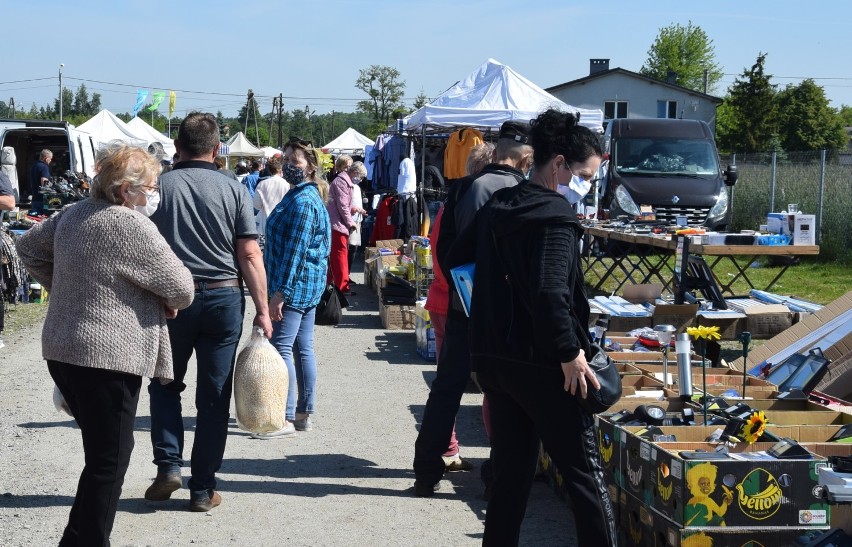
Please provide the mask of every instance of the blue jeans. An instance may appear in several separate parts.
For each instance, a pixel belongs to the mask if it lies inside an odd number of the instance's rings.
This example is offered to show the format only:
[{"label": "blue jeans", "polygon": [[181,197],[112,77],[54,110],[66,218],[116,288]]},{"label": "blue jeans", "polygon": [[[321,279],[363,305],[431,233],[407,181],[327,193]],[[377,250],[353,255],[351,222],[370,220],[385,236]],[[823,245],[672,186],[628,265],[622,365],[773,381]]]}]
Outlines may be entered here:
[{"label": "blue jeans", "polygon": [[314,335],[315,307],[305,310],[301,310],[285,305],[283,309],[283,319],[279,322],[273,322],[273,332],[271,342],[279,352],[288,367],[289,385],[286,414],[287,420],[293,421],[296,413],[314,414],[314,409],[317,368],[313,345]]},{"label": "blue jeans", "polygon": [[197,416],[191,460],[191,477],[188,484],[192,498],[208,493],[216,487],[215,474],[221,466],[227,437],[234,362],[242,330],[245,302],[241,289],[236,286],[212,289],[197,289],[191,307],[179,312],[177,318],[168,322],[174,366],[174,380],[164,385],[155,377],[149,385],[151,412],[151,434],[155,464],[160,472],[179,472],[183,464],[184,426],[182,415],[181,394],[187,386],[183,383],[189,360],[195,350],[197,363],[197,384],[195,398]]}]

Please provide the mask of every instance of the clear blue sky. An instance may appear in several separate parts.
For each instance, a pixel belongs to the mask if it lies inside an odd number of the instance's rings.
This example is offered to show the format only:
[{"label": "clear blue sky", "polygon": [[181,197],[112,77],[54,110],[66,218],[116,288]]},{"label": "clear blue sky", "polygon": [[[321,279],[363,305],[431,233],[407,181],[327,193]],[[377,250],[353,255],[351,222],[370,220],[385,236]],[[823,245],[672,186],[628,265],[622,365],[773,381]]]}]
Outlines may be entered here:
[{"label": "clear blue sky", "polygon": [[720,0],[690,9],[685,1],[640,2],[621,0],[581,4],[560,1],[452,0],[329,0],[314,2],[251,0],[193,2],[182,0],[68,1],[8,2],[3,7],[3,56],[0,99],[14,97],[18,110],[52,103],[58,92],[59,63],[64,63],[63,84],[75,91],[83,80],[91,91],[101,92],[103,106],[115,112],[132,112],[137,86],[155,90],[178,89],[176,116],[194,108],[234,115],[245,101],[246,89],[254,89],[263,112],[271,111],[272,95],[285,94],[285,110],[309,106],[317,112],[353,111],[362,93],[353,87],[360,68],[375,64],[395,66],[402,74],[409,103],[422,90],[432,98],[492,57],[508,65],[543,88],[587,75],[589,58],[610,58],[610,66],[638,71],[661,27],[691,20],[713,39],[717,60],[726,74],[716,92],[719,96],[761,51],[768,53],[767,70],[781,86],[812,76],[824,88],[832,106],[852,105],[852,40],[848,26],[852,16],[852,1],[836,0],[807,4],[785,0],[758,2]]}]

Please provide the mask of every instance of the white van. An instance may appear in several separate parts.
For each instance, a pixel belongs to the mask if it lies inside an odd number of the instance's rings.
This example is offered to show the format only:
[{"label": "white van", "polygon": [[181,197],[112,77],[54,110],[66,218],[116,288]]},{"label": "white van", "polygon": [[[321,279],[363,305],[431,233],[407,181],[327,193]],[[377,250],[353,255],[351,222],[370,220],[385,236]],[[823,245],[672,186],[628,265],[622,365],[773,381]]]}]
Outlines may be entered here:
[{"label": "white van", "polygon": [[29,174],[33,164],[37,161],[41,150],[48,149],[54,154],[51,170],[54,175],[62,175],[69,170],[75,173],[83,173],[90,178],[94,177],[95,149],[94,141],[88,133],[78,130],[72,125],[66,122],[42,120],[0,119],[0,148],[10,146],[14,148],[17,161],[16,167],[22,202],[29,194]]}]

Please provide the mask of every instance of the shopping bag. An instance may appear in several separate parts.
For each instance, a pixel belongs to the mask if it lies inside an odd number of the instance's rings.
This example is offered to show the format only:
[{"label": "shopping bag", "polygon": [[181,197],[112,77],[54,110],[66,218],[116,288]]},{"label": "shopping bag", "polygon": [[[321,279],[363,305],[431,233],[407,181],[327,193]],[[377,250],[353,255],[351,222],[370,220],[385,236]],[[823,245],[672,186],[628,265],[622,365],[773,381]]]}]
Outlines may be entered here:
[{"label": "shopping bag", "polygon": [[349,305],[348,301],[339,289],[333,283],[329,283],[324,292],[319,303],[316,308],[315,319],[315,324],[320,325],[335,325],[339,324],[342,314],[342,310]]},{"label": "shopping bag", "polygon": [[254,433],[270,433],[282,429],[286,424],[286,409],[289,381],[287,366],[277,350],[264,335],[262,329],[254,328],[249,343],[239,353],[235,367],[233,384],[237,423],[241,429]]}]

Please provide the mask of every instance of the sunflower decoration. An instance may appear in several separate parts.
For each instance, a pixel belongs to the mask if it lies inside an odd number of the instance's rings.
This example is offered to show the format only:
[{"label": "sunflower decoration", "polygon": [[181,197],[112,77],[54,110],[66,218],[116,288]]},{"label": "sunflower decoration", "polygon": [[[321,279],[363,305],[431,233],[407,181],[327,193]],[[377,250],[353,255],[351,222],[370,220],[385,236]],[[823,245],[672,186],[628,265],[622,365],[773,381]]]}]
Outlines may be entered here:
[{"label": "sunflower decoration", "polygon": [[692,336],[696,340],[701,340],[702,354],[702,376],[703,386],[702,391],[704,394],[703,413],[704,423],[707,423],[707,399],[708,395],[707,391],[706,372],[706,348],[708,340],[717,340],[721,338],[718,326],[700,326],[696,327],[688,327],[686,330],[688,335]]},{"label": "sunflower decoration", "polygon": [[762,410],[757,410],[747,419],[742,431],[742,438],[750,444],[754,443],[763,435],[767,422],[765,414]]},{"label": "sunflower decoration", "polygon": [[700,326],[696,327],[688,327],[685,331],[696,340],[719,340],[721,337],[718,326]]}]

